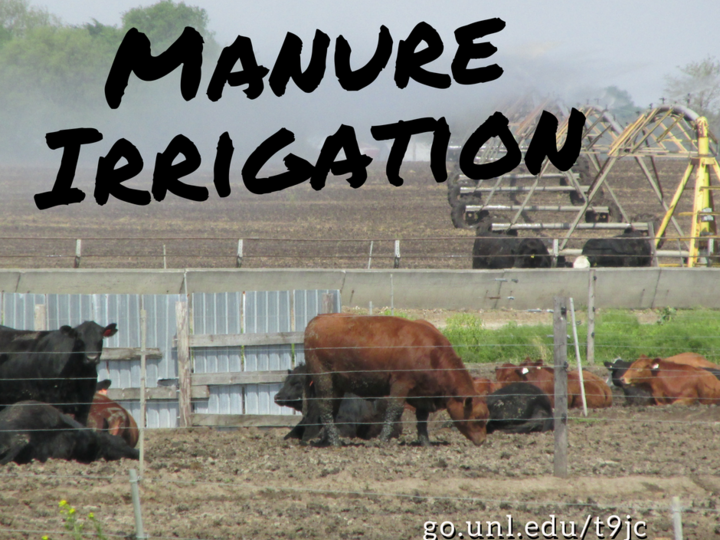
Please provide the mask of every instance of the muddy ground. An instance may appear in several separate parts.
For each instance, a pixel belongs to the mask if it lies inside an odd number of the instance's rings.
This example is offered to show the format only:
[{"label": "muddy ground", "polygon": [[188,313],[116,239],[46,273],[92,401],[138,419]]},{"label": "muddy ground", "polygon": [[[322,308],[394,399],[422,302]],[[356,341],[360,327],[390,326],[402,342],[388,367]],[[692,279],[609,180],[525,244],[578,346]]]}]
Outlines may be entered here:
[{"label": "muddy ground", "polygon": [[[505,527],[511,514],[516,532],[532,520],[541,524],[554,515],[558,521],[585,523],[588,515],[605,519],[612,515],[647,523],[648,538],[672,538],[671,498],[680,496],[685,539],[706,540],[720,535],[720,451],[720,407],[630,408],[618,406],[583,417],[573,409],[569,423],[569,479],[553,477],[553,433],[525,435],[491,434],[482,447],[474,447],[447,423],[443,413],[430,427],[433,448],[414,446],[414,425],[406,425],[403,437],[384,446],[376,442],[348,440],[343,448],[319,448],[283,440],[286,429],[244,428],[234,432],[208,429],[154,430],[147,434],[146,467],[140,490],[145,529],[151,538],[251,539],[278,538],[354,538],[371,539],[424,538],[424,523],[452,521],[468,539],[466,521],[500,521]],[[57,510],[59,500],[68,500],[82,520],[92,511],[109,538],[130,538],[134,530],[128,469],[139,467],[136,461],[85,464],[51,461],[44,464],[4,466],[0,496],[0,538],[9,539],[59,537],[64,525]],[[594,531],[585,538],[598,538]],[[625,529],[617,538],[626,539]]]}]

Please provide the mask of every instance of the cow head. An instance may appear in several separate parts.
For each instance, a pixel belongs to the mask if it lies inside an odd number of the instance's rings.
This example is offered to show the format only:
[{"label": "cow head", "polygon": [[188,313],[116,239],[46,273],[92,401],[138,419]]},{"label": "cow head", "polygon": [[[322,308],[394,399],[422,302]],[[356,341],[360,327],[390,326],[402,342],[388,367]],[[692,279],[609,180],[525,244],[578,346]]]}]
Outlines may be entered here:
[{"label": "cow head", "polygon": [[632,364],[632,362],[626,361],[619,357],[610,362],[604,362],[605,367],[610,371],[607,381],[607,385],[611,383],[616,386],[621,388],[626,386],[622,379],[627,370]]},{"label": "cow head", "polygon": [[[112,323],[105,327],[103,327],[92,321],[87,321],[72,329],[76,343],[76,350],[80,350],[84,352],[84,362],[89,365],[98,365],[103,347],[103,339],[114,336],[117,332],[117,327],[116,323]],[[68,327],[63,327],[62,330]]]},{"label": "cow head", "polygon": [[495,372],[497,382],[504,386],[514,382],[521,382],[527,380],[516,365],[510,363],[506,363],[496,367]]},{"label": "cow head", "polygon": [[297,366],[293,371],[288,370],[288,375],[282,387],[275,396],[274,400],[277,405],[289,407],[301,412],[303,408],[303,391],[308,371],[306,365]]},{"label": "cow head", "polygon": [[96,393],[98,393],[106,395],[108,390],[111,385],[111,380],[107,379],[103,380],[96,383]]},{"label": "cow head", "polygon": [[483,444],[487,435],[486,426],[489,416],[489,412],[483,396],[468,396],[449,399],[447,410],[457,429],[476,446]]},{"label": "cow head", "polygon": [[644,355],[630,365],[621,378],[622,384],[629,385],[634,384],[636,385],[649,384],[652,376],[652,365],[657,364],[660,360],[660,358],[654,359],[649,358]]}]

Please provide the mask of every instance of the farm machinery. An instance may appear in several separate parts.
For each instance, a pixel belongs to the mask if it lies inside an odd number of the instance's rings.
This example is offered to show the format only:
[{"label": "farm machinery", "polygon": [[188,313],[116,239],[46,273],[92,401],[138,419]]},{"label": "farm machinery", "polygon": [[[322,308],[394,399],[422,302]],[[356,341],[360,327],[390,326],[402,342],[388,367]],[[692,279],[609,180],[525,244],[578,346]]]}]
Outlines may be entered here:
[{"label": "farm machinery", "polygon": [[[578,108],[586,117],[580,156],[569,171],[559,171],[546,159],[538,175],[530,174],[522,164],[509,173],[489,180],[474,180],[463,174],[456,159],[452,164],[448,182],[448,196],[453,224],[459,228],[489,227],[492,231],[529,231],[534,235],[552,235],[552,257],[580,255],[582,239],[625,230],[645,231],[652,240],[653,264],[667,266],[688,266],[711,265],[718,262],[716,214],[711,193],[720,187],[720,168],[717,161],[717,139],[709,130],[707,120],[688,108],[677,105],[666,105],[650,108],[623,129],[608,111],[596,106],[587,105]],[[509,127],[523,152],[527,150],[531,137],[543,111],[552,112],[560,121],[556,136],[557,147],[562,148],[568,128],[568,110],[563,104],[552,100],[532,101],[525,98],[500,108],[509,120]],[[673,179],[661,178],[662,165],[670,160],[685,160],[688,166],[670,197],[664,192]],[[616,165],[622,159],[635,161],[645,186],[625,185]],[[488,141],[475,156],[475,163],[489,163],[503,156],[506,150],[498,138]],[[643,208],[655,200],[653,211],[649,213],[632,213],[633,201],[641,200]],[[667,240],[672,240],[675,250],[661,249]],[[692,194],[688,194],[691,176],[695,180]]]}]

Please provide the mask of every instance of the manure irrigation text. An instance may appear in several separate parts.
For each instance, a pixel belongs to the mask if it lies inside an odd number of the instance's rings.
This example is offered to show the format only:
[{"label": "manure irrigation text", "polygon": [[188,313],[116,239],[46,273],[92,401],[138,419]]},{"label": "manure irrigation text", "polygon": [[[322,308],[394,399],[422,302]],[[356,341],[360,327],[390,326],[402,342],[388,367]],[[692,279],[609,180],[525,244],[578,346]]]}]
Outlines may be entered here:
[{"label": "manure irrigation text", "polygon": [[[205,201],[210,197],[207,187],[190,185],[179,180],[200,168],[201,157],[196,145],[184,135],[178,134],[156,158],[150,192],[121,185],[142,171],[144,162],[137,148],[125,138],[118,139],[106,155],[98,158],[94,195],[97,204],[105,205],[110,196],[134,205],[149,205],[152,199],[162,202],[168,191],[179,197],[194,201]],[[451,66],[452,75],[428,71],[422,66],[440,57],[444,49],[441,37],[431,25],[420,21],[397,47],[394,80],[399,89],[406,88],[410,80],[441,90],[450,87],[452,80],[463,86],[496,81],[504,72],[497,64],[469,68],[470,61],[489,58],[498,50],[491,42],[475,42],[506,27],[499,17],[474,22],[455,30],[456,50]],[[265,75],[271,91],[278,97],[283,96],[290,78],[304,92],[311,93],[318,87],[325,73],[330,37],[316,29],[308,67],[303,72],[301,65],[302,40],[288,31],[272,70],[257,63],[250,38],[240,36],[221,52],[207,89],[207,96],[212,102],[221,99],[226,84],[231,87],[246,85],[244,92],[251,101],[263,93]],[[258,174],[268,160],[296,140],[292,131],[282,127],[253,150],[242,167],[243,182],[251,193],[264,194],[282,190],[309,180],[315,190],[322,189],[330,172],[335,175],[351,174],[347,181],[354,189],[362,186],[367,178],[367,167],[373,158],[361,153],[354,128],[344,124],[325,139],[315,165],[291,153],[284,157],[285,173],[259,179]],[[178,39],[163,53],[153,57],[148,37],[134,28],[128,31],[118,49],[106,81],[104,98],[111,109],[119,109],[131,72],[143,81],[156,81],[182,65],[180,87],[185,102],[195,98],[200,84],[202,63],[203,39],[195,29],[187,26]],[[499,111],[485,120],[464,143],[459,158],[460,169],[469,179],[480,180],[494,178],[513,170],[522,160],[521,150],[510,129],[508,119]],[[446,157],[451,134],[445,118],[425,117],[370,127],[371,134],[378,141],[393,140],[386,168],[387,180],[395,187],[403,184],[399,171],[412,134],[432,133],[430,168],[436,182],[447,180]],[[72,185],[81,147],[102,140],[103,136],[96,128],[82,127],[46,133],[49,149],[62,149],[61,163],[52,190],[34,195],[36,205],[40,210],[84,201],[85,193]],[[548,111],[543,112],[524,158],[529,172],[538,174],[546,156],[561,171],[569,170],[579,155],[586,116],[573,108],[569,118],[566,139],[561,149],[557,150],[558,119]],[[341,34],[335,40],[334,65],[339,84],[345,91],[358,91],[372,84],[387,65],[392,54],[393,40],[388,28],[381,26],[375,51],[367,65],[353,71],[350,66],[351,47]],[[234,150],[231,135],[226,131],[219,136],[214,165],[214,186],[219,197],[227,197],[231,192],[229,173]],[[496,161],[476,165],[474,159],[481,147],[493,137],[499,137],[506,149],[505,155]],[[346,158],[337,160],[342,150]],[[238,62],[242,69],[232,71]],[[182,161],[173,163],[182,154]]]}]

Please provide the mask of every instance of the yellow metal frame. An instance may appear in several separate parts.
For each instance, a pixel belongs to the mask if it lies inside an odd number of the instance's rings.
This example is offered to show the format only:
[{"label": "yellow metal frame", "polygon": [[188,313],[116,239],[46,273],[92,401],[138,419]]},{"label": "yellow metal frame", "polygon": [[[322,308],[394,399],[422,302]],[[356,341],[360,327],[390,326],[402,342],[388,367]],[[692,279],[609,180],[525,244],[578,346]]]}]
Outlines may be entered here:
[{"label": "yellow metal frame", "polygon": [[692,174],[695,173],[695,181],[691,230],[688,256],[686,267],[697,267],[701,249],[708,252],[710,245],[708,241],[712,239],[718,239],[717,228],[717,214],[714,210],[712,190],[720,188],[720,186],[711,186],[710,169],[714,171],[715,175],[720,183],[720,167],[715,157],[710,153],[709,144],[709,131],[707,119],[700,116],[696,121],[698,157],[692,157],[678,186],[668,209],[657,232],[655,242],[657,247],[661,239]]}]

